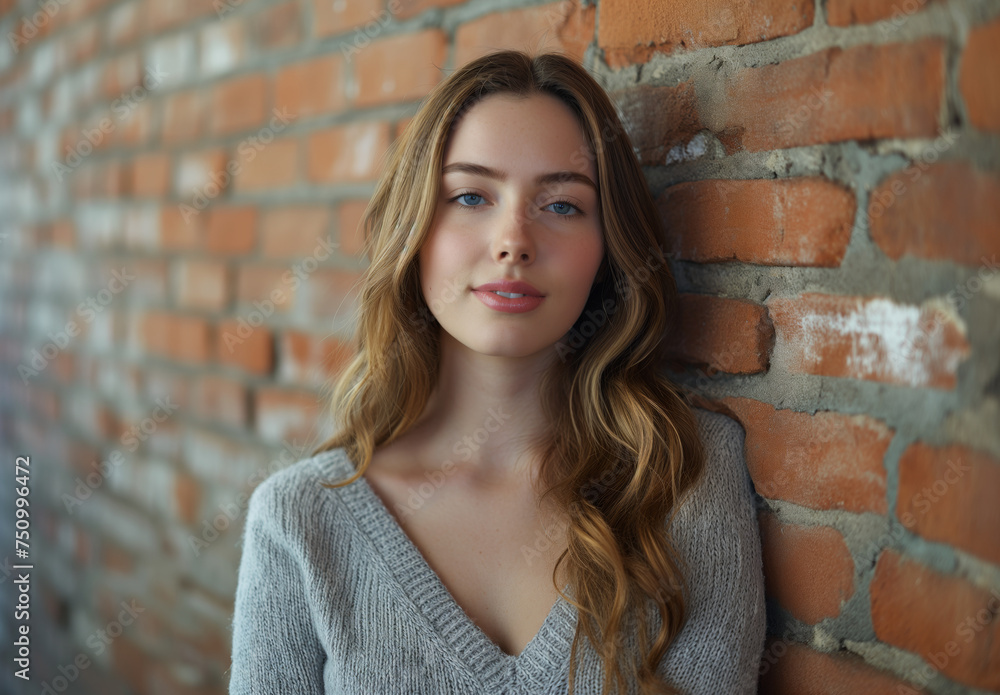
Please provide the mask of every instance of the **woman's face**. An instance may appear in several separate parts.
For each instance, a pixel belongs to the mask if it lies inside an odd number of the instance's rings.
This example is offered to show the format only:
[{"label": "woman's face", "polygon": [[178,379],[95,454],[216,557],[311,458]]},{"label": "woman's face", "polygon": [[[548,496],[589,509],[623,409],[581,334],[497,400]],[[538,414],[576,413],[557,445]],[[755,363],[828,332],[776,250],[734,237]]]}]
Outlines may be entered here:
[{"label": "woman's face", "polygon": [[[439,200],[429,234],[419,254],[422,292],[428,306],[447,334],[471,350],[492,356],[527,357],[548,350],[569,331],[582,312],[604,254],[602,231],[599,218],[596,170],[582,129],[572,111],[557,98],[543,94],[520,99],[507,94],[494,94],[475,104],[457,124],[445,153]],[[528,283],[505,289],[525,297],[505,298],[486,285],[498,282]]]}]

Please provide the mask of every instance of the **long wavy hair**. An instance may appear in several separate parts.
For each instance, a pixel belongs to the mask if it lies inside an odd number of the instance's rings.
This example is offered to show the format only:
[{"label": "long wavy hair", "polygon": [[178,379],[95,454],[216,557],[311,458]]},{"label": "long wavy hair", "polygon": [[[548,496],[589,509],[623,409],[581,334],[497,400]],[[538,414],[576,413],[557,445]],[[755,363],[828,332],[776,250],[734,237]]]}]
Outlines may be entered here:
[{"label": "long wavy hair", "polygon": [[[549,426],[533,445],[539,456],[538,481],[567,520],[567,549],[560,555],[552,576],[556,590],[580,615],[571,650],[569,687],[573,689],[578,644],[585,634],[604,666],[603,692],[626,691],[626,672],[644,693],[676,693],[655,671],[684,623],[687,587],[668,530],[670,516],[703,471],[703,455],[693,412],[681,393],[662,373],[661,341],[672,322],[677,290],[660,242],[658,213],[621,120],[604,90],[581,66],[563,55],[500,51],[469,62],[435,87],[383,159],[381,175],[363,217],[364,251],[370,262],[361,280],[353,357],[334,381],[331,399],[332,418],[340,423],[338,432],[317,447],[313,454],[343,447],[357,469],[346,481],[322,483],[331,488],[356,482],[370,463],[375,450],[406,433],[421,416],[439,374],[439,328],[422,295],[417,254],[428,235],[437,204],[444,154],[450,133],[466,111],[488,95],[553,95],[567,105],[579,120],[597,171],[600,215],[606,254],[581,317],[555,347],[559,355],[540,383],[541,408]],[[629,657],[626,638],[638,617],[639,663]],[[651,603],[658,611],[661,626],[649,646],[647,615]],[[563,593],[555,578],[563,561],[575,600]]]}]

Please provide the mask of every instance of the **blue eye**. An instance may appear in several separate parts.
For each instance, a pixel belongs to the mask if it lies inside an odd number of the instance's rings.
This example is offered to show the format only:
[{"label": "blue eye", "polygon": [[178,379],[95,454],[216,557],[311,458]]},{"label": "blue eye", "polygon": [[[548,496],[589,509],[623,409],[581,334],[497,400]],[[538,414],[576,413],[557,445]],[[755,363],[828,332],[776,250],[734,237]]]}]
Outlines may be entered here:
[{"label": "blue eye", "polygon": [[558,201],[547,206],[549,208],[554,208],[553,210],[557,215],[567,217],[574,216],[583,213],[576,206],[566,201]]},{"label": "blue eye", "polygon": [[[474,193],[464,193],[457,196],[452,200],[470,199],[468,198],[476,199],[480,202],[482,202],[483,198],[481,195]],[[462,204],[465,207],[478,207],[477,201],[467,205]]]}]

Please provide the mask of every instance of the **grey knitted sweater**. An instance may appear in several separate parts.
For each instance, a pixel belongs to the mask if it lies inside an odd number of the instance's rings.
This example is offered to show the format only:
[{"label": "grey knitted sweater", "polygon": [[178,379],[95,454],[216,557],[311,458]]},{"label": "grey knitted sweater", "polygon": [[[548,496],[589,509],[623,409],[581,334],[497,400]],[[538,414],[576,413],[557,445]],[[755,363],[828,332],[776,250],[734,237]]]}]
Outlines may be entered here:
[{"label": "grey knitted sweater", "polygon": [[[232,662],[229,689],[230,695],[376,695],[389,693],[431,695],[560,695],[567,692],[570,647],[577,619],[577,609],[559,597],[538,633],[517,657],[506,654],[468,617],[364,478],[337,490],[321,487],[320,480],[343,479],[355,470],[342,448],[321,453],[273,474],[253,491],[248,505],[233,622]],[[762,566],[755,511],[743,456],[743,430],[731,418],[695,409],[707,454],[705,475],[671,521],[675,545],[686,561],[689,592],[687,622],[661,662],[659,671],[685,693],[754,693],[765,630]],[[588,640],[581,638],[575,691],[581,695],[599,694],[603,671]],[[660,626],[659,614],[651,608],[650,625]],[[638,648],[634,633],[625,644]]]}]

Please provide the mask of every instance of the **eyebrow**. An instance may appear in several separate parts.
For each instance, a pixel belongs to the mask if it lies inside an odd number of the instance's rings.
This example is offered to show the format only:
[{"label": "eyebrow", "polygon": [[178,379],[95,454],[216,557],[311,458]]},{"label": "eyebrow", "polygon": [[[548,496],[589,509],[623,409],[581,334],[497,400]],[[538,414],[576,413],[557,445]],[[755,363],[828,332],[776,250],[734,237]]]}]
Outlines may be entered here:
[{"label": "eyebrow", "polygon": [[[459,172],[489,178],[502,182],[507,179],[507,173],[490,167],[466,162],[457,162],[445,166],[442,171],[442,175],[455,172]],[[543,185],[552,183],[575,182],[588,185],[597,191],[597,186],[589,177],[582,173],[566,170],[538,175],[535,179],[536,185]]]}]

